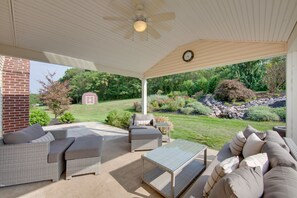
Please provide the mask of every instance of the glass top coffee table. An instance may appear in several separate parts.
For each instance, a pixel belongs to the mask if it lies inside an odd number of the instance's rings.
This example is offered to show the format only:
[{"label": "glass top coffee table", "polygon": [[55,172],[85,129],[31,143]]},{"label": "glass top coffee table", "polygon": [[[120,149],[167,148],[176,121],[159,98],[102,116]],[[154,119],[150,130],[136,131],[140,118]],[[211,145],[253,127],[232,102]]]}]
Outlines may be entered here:
[{"label": "glass top coffee table", "polygon": [[[190,185],[193,180],[205,170],[207,159],[207,146],[192,142],[184,140],[176,140],[163,146],[148,152],[142,155],[142,181],[149,185],[165,197],[177,197]],[[199,154],[204,154],[204,161],[202,164],[197,158]]]}]

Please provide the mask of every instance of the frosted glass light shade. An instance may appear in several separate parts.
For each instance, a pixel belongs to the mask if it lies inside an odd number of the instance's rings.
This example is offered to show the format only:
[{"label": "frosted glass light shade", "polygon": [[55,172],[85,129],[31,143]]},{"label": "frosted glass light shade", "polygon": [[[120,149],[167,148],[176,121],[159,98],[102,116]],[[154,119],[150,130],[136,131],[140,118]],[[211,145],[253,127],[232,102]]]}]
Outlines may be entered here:
[{"label": "frosted glass light shade", "polygon": [[134,22],[134,27],[135,31],[140,32],[141,32],[145,31],[147,27],[147,23],[144,21],[138,21]]}]

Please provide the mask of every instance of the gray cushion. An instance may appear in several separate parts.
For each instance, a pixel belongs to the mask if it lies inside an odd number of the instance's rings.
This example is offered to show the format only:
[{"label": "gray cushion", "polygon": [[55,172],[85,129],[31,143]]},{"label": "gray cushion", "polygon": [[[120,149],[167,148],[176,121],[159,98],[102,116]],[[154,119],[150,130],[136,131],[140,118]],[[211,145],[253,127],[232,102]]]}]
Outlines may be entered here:
[{"label": "gray cushion", "polygon": [[48,132],[47,134],[37,139],[31,141],[31,143],[48,142],[50,142],[55,140],[55,139],[51,132]]},{"label": "gray cushion", "polygon": [[242,198],[259,197],[263,194],[264,187],[263,182],[263,176],[260,167],[251,168],[245,167],[241,167],[230,173],[224,176],[214,187],[211,192],[209,197],[212,198],[238,197]]},{"label": "gray cushion", "polygon": [[261,132],[249,125],[248,125],[244,131],[243,132],[243,133],[245,137],[246,138],[247,138],[253,133],[254,133],[262,140],[265,138],[266,134],[262,132]]},{"label": "gray cushion", "polygon": [[101,156],[103,139],[101,136],[95,135],[87,135],[89,136],[85,136],[76,138],[75,142],[73,143],[65,153],[65,159],[68,160],[78,159],[87,158],[97,157]]},{"label": "gray cushion", "polygon": [[150,120],[154,119],[154,116],[151,114],[145,114],[147,115],[141,114],[134,114],[134,120]]},{"label": "gray cushion", "polygon": [[296,170],[297,170],[297,163],[294,159],[290,154],[290,153],[283,148],[278,144],[273,142],[267,141],[262,148],[262,153],[267,153],[270,164],[271,167],[282,166],[290,167]]},{"label": "gray cushion", "polygon": [[268,172],[264,175],[264,193],[263,197],[272,198],[283,198],[287,197],[289,198],[296,197],[297,195],[297,172],[291,168],[287,167],[278,166],[274,168],[273,168]]},{"label": "gray cushion", "polygon": [[265,140],[268,141],[274,142],[279,144],[279,145],[285,149],[289,152],[290,152],[290,151],[289,147],[288,147],[283,139],[276,131],[268,130],[266,133],[266,135]]},{"label": "gray cushion", "polygon": [[41,126],[39,124],[35,124],[33,125],[28,127],[20,130],[20,131],[9,133],[4,135],[3,139],[4,139],[5,144],[15,144],[24,143],[28,143],[32,140],[37,139],[45,135],[45,133]]},{"label": "gray cushion", "polygon": [[28,143],[32,140],[29,134],[25,133],[21,131],[17,131],[19,132],[14,132],[8,133],[3,135],[3,140],[5,144],[13,144]]},{"label": "gray cushion", "polygon": [[151,139],[162,138],[162,136],[161,132],[157,129],[152,128],[150,129],[133,129],[131,133],[131,140],[138,140]]},{"label": "gray cushion", "polygon": [[64,160],[64,154],[65,152],[74,141],[76,139],[73,137],[68,137],[70,138],[56,140],[51,142],[50,143],[50,151],[48,155],[48,162],[51,163],[56,163],[56,162]]}]

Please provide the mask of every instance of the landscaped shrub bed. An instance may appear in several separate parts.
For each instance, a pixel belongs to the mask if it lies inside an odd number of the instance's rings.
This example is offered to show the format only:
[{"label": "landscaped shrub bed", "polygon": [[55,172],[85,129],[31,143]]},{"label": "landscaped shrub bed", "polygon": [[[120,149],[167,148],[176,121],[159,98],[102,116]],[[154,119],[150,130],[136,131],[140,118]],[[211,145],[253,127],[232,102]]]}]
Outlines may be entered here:
[{"label": "landscaped shrub bed", "polygon": [[68,112],[66,112],[59,117],[61,118],[58,118],[59,122],[64,123],[73,123],[75,120],[75,118],[72,113]]},{"label": "landscaped shrub bed", "polygon": [[32,125],[38,123],[42,126],[47,126],[50,122],[51,119],[50,118],[48,114],[44,111],[40,109],[33,109],[30,111],[29,120],[29,124]]},{"label": "landscaped shrub bed", "polygon": [[[257,106],[249,108],[246,114],[247,114],[247,119],[255,121],[280,121],[280,116],[276,113],[274,109],[267,106]],[[279,114],[283,113],[281,112],[283,111],[279,111]]]},{"label": "landscaped shrub bed", "polygon": [[130,125],[130,121],[132,114],[131,112],[119,110],[114,110],[110,112],[109,113],[105,121],[108,124],[117,127],[121,128],[128,129],[129,125]]}]

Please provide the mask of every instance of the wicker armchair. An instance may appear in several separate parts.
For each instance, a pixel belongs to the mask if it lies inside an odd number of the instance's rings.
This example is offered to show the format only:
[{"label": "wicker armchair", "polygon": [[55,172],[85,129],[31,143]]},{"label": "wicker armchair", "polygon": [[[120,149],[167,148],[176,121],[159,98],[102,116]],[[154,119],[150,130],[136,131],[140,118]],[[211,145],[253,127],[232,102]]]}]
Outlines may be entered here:
[{"label": "wicker armchair", "polygon": [[131,143],[131,131],[134,129],[141,129],[156,128],[156,121],[153,115],[151,114],[143,115],[145,114],[133,114],[133,115],[130,121],[129,132],[129,143]]}]

